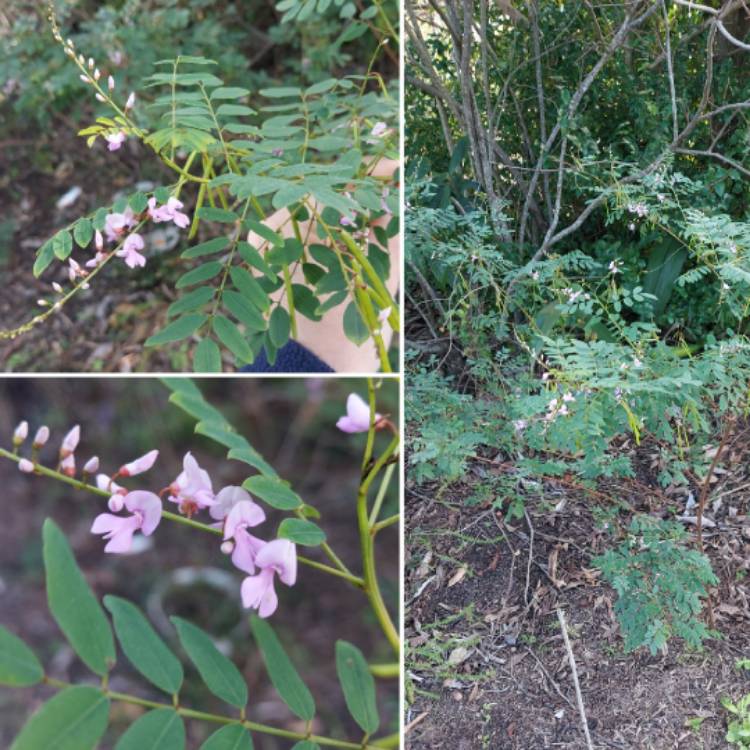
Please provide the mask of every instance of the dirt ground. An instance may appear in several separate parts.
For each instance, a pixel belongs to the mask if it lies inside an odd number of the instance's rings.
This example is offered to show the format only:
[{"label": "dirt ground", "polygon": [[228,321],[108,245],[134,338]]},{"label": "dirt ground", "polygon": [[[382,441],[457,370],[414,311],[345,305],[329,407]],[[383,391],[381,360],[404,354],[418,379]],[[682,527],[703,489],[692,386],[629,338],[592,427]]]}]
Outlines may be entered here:
[{"label": "dirt ground", "polygon": [[[109,593],[129,598],[146,611],[164,639],[178,653],[182,653],[166,615],[178,614],[209,630],[238,665],[249,686],[248,718],[286,729],[299,729],[299,723],[277,697],[251,639],[237,591],[242,578],[217,548],[214,539],[164,521],[137,555],[104,555],[101,539],[88,532],[95,514],[102,511],[95,498],[46,479],[21,474],[9,461],[0,460],[3,518],[0,528],[0,622],[25,639],[38,655],[51,676],[68,681],[91,681],[91,676],[70,649],[47,609],[41,553],[41,525],[50,516],[62,527],[90,584],[100,597]],[[349,389],[362,388],[362,381],[221,380],[201,381],[204,393],[295,487],[303,497],[320,509],[331,546],[355,571],[361,568],[353,498],[357,486],[363,436],[346,436],[332,426]],[[142,478],[145,489],[164,487],[179,472],[182,456],[189,448],[210,474],[216,487],[240,483],[249,473],[243,464],[226,460],[222,447],[193,433],[194,421],[166,402],[167,390],[154,380],[114,379],[10,380],[0,385],[0,444],[7,445],[14,425],[24,416],[36,427],[44,418],[54,432],[46,456],[53,460],[59,438],[74,421],[82,426],[80,461],[96,451],[107,469],[157,446],[161,451],[157,466]],[[315,697],[319,710],[314,729],[341,739],[362,736],[347,711],[334,669],[334,639],[344,638],[358,645],[372,661],[392,661],[392,656],[367,607],[354,590],[323,573],[301,565],[296,587],[279,589],[280,607],[271,622]],[[26,689],[0,688],[0,747],[7,748],[24,721],[53,691],[45,687]],[[396,528],[382,535],[378,561],[388,605],[393,613],[398,594],[398,538]],[[165,697],[142,680],[120,652],[110,687],[157,701]],[[183,704],[224,714],[228,707],[207,693],[195,671],[187,665]],[[396,731],[398,719],[398,681],[378,681],[382,732]],[[111,750],[122,731],[142,710],[130,705],[113,702],[110,729],[99,748]],[[188,748],[197,748],[206,737],[206,723],[188,721]],[[256,750],[288,749],[288,741],[255,734]],[[396,382],[384,388],[382,404],[390,413],[397,414]],[[273,512],[261,529],[272,535],[279,519]],[[306,550],[311,558],[322,559],[319,550]]]},{"label": "dirt ground", "polygon": [[610,542],[594,510],[610,499],[623,499],[634,509],[665,517],[683,505],[690,486],[664,493],[642,468],[652,466],[648,445],[637,449],[638,480],[610,480],[588,490],[569,478],[543,478],[535,489],[525,491],[528,518],[508,522],[492,503],[472,504],[469,498],[488,473],[513,472],[505,457],[488,455],[473,461],[464,479],[448,487],[408,485],[406,507],[406,595],[407,747],[411,750],[529,750],[586,748],[569,663],[555,609],[564,609],[594,748],[630,750],[718,750],[730,747],[725,739],[728,714],[719,701],[724,695],[737,699],[750,691],[750,676],[734,667],[736,659],[750,657],[750,584],[750,496],[747,483],[745,437],[737,437],[726,469],[712,486],[707,517],[718,525],[706,531],[706,548],[720,583],[712,593],[716,625],[724,638],[707,642],[702,652],[690,652],[680,642],[670,641],[667,653],[653,656],[644,649],[625,655],[612,606],[616,595],[590,563]]}]

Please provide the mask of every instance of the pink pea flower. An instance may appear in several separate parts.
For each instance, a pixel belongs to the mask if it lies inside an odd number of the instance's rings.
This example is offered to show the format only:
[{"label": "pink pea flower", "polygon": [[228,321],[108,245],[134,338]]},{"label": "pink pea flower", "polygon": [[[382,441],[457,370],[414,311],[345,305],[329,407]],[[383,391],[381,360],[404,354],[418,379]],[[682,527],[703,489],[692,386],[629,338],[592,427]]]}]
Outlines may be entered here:
[{"label": "pink pea flower", "polygon": [[174,197],[170,197],[165,205],[158,207],[155,197],[150,197],[148,204],[149,208],[148,212],[152,219],[157,223],[173,221],[179,228],[186,228],[190,222],[190,218],[179,210],[183,208],[183,203]]},{"label": "pink pea flower", "polygon": [[118,470],[117,475],[124,477],[134,476],[149,470],[153,465],[158,457],[159,451],[155,449],[129,463],[125,464]]},{"label": "pink pea flower", "polygon": [[[350,433],[367,432],[370,428],[370,410],[369,405],[358,395],[353,393],[348,396],[346,405],[347,415],[340,417],[336,424],[337,427],[344,432]],[[377,423],[382,419],[382,415],[375,413],[375,423]]]},{"label": "pink pea flower", "polygon": [[137,221],[131,208],[128,206],[123,213],[114,213],[106,215],[105,224],[105,232],[107,236],[107,240],[111,242],[118,240],[120,236],[124,234],[126,230],[136,225]]},{"label": "pink pea flower", "polygon": [[213,492],[211,480],[207,472],[200,467],[189,451],[185,456],[183,462],[183,471],[174,481],[168,489],[170,493],[169,501],[178,504],[180,512],[190,517],[198,510],[215,504],[215,497]]},{"label": "pink pea flower", "polygon": [[387,130],[387,126],[385,122],[377,122],[371,131],[371,136],[378,138],[385,134]]},{"label": "pink pea flower", "polygon": [[126,265],[132,269],[138,266],[143,267],[146,263],[146,257],[137,251],[144,249],[144,239],[138,233],[132,233],[126,239],[121,249],[117,251],[116,256],[124,258]]},{"label": "pink pea flower", "polygon": [[241,586],[241,594],[244,608],[257,609],[260,617],[265,618],[274,613],[278,605],[278,598],[274,588],[274,575],[278,574],[280,580],[290,587],[296,582],[297,566],[296,546],[287,539],[275,539],[262,547],[255,556],[255,563],[260,570],[259,575],[246,577]]},{"label": "pink pea flower", "polygon": [[84,264],[88,268],[95,268],[103,262],[107,257],[106,253],[101,252],[97,252],[94,258],[89,260]]},{"label": "pink pea flower", "polygon": [[162,507],[161,501],[157,495],[151,492],[143,491],[134,491],[128,493],[124,498],[124,507],[132,514],[127,516],[119,516],[106,513],[96,516],[90,531],[95,534],[102,534],[108,542],[103,551],[114,553],[125,553],[130,551],[134,533],[138,531],[148,537],[155,531],[161,519]]},{"label": "pink pea flower", "polygon": [[104,137],[108,144],[108,150],[111,152],[118,151],[126,139],[126,134],[122,131],[116,131],[118,132],[107,134]]},{"label": "pink pea flower", "polygon": [[64,437],[61,446],[59,454],[61,460],[72,454],[77,447],[80,440],[80,429],[79,425],[75,425]]},{"label": "pink pea flower", "polygon": [[344,215],[340,218],[340,225],[343,226],[355,227],[356,225],[355,218]]},{"label": "pink pea flower", "polygon": [[222,547],[226,554],[232,553],[232,563],[238,568],[251,575],[255,573],[255,558],[265,542],[249,534],[247,529],[259,525],[265,521],[266,516],[261,507],[254,502],[248,492],[241,487],[230,486],[222,489],[216,496],[216,502],[208,509],[212,518],[223,522],[223,540],[230,543]]}]

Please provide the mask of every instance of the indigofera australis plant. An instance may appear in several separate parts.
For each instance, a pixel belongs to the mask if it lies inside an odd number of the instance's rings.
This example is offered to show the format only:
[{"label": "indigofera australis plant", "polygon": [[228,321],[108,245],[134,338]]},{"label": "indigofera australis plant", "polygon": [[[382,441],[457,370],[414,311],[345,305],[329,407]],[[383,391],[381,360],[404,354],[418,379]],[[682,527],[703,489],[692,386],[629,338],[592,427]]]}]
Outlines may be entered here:
[{"label": "indigofera australis plant", "polygon": [[[13,330],[0,331],[0,338],[14,338],[44,322],[93,281],[117,257],[135,271],[147,264],[150,250],[145,232],[151,224],[172,223],[194,240],[203,221],[210,224],[211,237],[184,250],[180,259],[186,270],[175,283],[176,299],[167,310],[168,323],[145,342],[149,347],[190,339],[198,342],[192,353],[195,371],[221,371],[223,350],[230,352],[236,365],[252,362],[263,348],[271,363],[289,338],[297,336],[299,315],[319,323],[331,309],[345,304],[342,335],[358,345],[371,341],[383,371],[391,372],[384,329],[399,330],[399,308],[387,284],[398,270],[390,255],[399,232],[397,100],[374,66],[389,37],[382,35],[365,74],[321,81],[308,87],[278,86],[255,92],[227,85],[211,71],[217,63],[194,55],[159,62],[159,71],[147,78],[144,87],[158,92],[151,102],[119,89],[115,78],[63,36],[50,1],[49,17],[53,35],[107,114],[79,132],[93,149],[103,142],[108,152],[118,152],[126,142],[138,142],[176,176],[173,183],[134,193],[78,219],[52,236],[38,251],[33,271],[38,277],[56,261],[67,264],[69,288],[51,281],[51,294],[37,301],[44,310]],[[159,127],[149,130],[145,124],[155,118]]]},{"label": "indigofera australis plant", "polygon": [[[369,382],[369,403],[352,393],[336,426],[344,432],[367,434],[356,501],[363,574],[353,573],[327,543],[320,512],[304,501],[188,380],[170,380],[171,401],[197,420],[196,432],[226,446],[229,456],[258,470],[241,485],[215,489],[211,478],[190,452],[185,455],[182,472],[157,492],[124,484],[142,485],[141,476],[155,468],[159,452],[157,448],[109,473],[100,472],[100,458],[90,457],[78,471],[76,457],[83,435],[77,425],[64,436],[53,466],[42,462],[51,433],[45,425],[37,429],[27,455],[21,455],[31,433],[25,420],[15,430],[11,449],[0,448],[0,457],[16,462],[21,471],[58,481],[105,501],[109,511],[92,517],[91,533],[104,535],[106,553],[128,553],[136,534],[155,535],[162,520],[182,524],[188,533],[209,533],[244,577],[240,591],[243,606],[252,611],[249,627],[275,689],[291,712],[305,722],[305,731],[291,731],[253,721],[247,716],[248,688],[236,665],[219,651],[208,633],[182,618],[171,617],[180,644],[210,692],[236,710],[220,715],[187,707],[182,703],[183,665],[134,603],[115,596],[105,596],[102,607],[80,571],[64,533],[50,518],[44,522],[43,547],[49,610],[77,656],[101,680],[98,686],[69,684],[47,675],[36,656],[22,640],[0,625],[0,684],[19,687],[43,683],[60,691],[29,719],[12,745],[12,750],[38,750],[44,746],[74,750],[95,747],[107,729],[110,703],[116,701],[142,706],[148,711],[130,725],[117,743],[116,750],[139,750],[145,747],[185,748],[185,719],[222,725],[202,744],[202,750],[251,750],[253,732],[288,739],[296,750],[312,750],[326,746],[361,750],[398,747],[398,734],[372,740],[380,725],[374,677],[387,679],[399,676],[400,640],[381,593],[374,557],[377,534],[399,522],[399,514],[381,518],[384,499],[398,463],[399,433],[393,421],[375,411],[376,384]],[[291,587],[298,583],[298,565],[313,567],[362,592],[395,658],[392,663],[368,664],[358,646],[340,639],[335,644],[335,664],[346,705],[364,735],[353,741],[312,734],[317,702],[295,668],[268,620],[279,607],[278,583]],[[170,697],[162,702],[110,690],[109,681],[116,662],[115,636],[127,660],[149,683]],[[286,512],[273,539],[251,534],[267,520],[263,505]],[[297,554],[299,545],[320,550],[326,563]],[[387,446],[376,456],[376,432],[392,434]],[[376,480],[380,484],[371,502]]]}]

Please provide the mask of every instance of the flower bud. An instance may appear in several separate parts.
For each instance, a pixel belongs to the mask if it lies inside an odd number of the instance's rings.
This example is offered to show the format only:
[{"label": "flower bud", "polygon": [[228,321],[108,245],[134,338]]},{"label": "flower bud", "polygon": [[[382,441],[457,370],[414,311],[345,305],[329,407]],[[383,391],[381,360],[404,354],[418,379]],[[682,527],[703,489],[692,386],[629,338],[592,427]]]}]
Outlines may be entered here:
[{"label": "flower bud", "polygon": [[123,509],[124,505],[124,499],[122,494],[116,494],[111,496],[108,502],[108,507],[113,513],[117,513]]},{"label": "flower bud", "polygon": [[55,292],[59,294],[63,293],[63,289],[61,285],[57,282],[52,282],[52,286]]},{"label": "flower bud", "polygon": [[90,83],[90,79],[89,76],[82,74],[78,77],[85,83]]},{"label": "flower bud", "polygon": [[79,425],[75,425],[64,437],[60,450],[60,456],[61,460],[64,459],[73,454],[78,445],[80,438],[80,429]]},{"label": "flower bud", "polygon": [[118,471],[118,475],[125,477],[134,476],[148,470],[152,467],[158,456],[159,451],[155,449],[129,463],[122,466]]},{"label": "flower bud", "polygon": [[228,540],[221,543],[220,549],[222,553],[228,555],[232,553],[234,549],[234,544],[232,540]]},{"label": "flower bud", "polygon": [[61,462],[60,467],[62,473],[71,478],[75,476],[76,469],[75,462],[75,456],[71,453],[64,458]]},{"label": "flower bud", "polygon": [[28,423],[24,420],[18,424],[14,432],[13,437],[13,445],[17,447],[21,445],[25,441],[28,436]]},{"label": "flower bud", "polygon": [[106,98],[97,92],[95,95],[95,98],[100,102],[106,102]]},{"label": "flower bud", "polygon": [[108,87],[111,92],[115,89],[115,82],[113,76],[110,75],[108,78]]},{"label": "flower bud", "polygon": [[104,242],[102,234],[99,230],[95,230],[95,246],[97,251],[100,252],[102,251],[104,246]]},{"label": "flower bud", "polygon": [[28,473],[32,473],[34,470],[34,464],[29,460],[24,458],[19,461],[18,467],[21,472]]},{"label": "flower bud", "polygon": [[125,110],[127,111],[133,108],[135,104],[135,98],[136,100],[135,93],[131,92],[128,98],[125,106]]},{"label": "flower bud", "polygon": [[32,447],[36,449],[40,448],[44,446],[48,440],[50,435],[50,430],[46,425],[42,425],[44,426],[39,427],[34,437]]},{"label": "flower bud", "polygon": [[99,466],[99,460],[97,456],[92,456],[86,463],[83,468],[84,473],[89,474],[93,474],[98,470]]},{"label": "flower bud", "polygon": [[88,68],[93,70],[93,69],[95,65],[93,58],[89,57],[88,62]]},{"label": "flower bud", "polygon": [[95,69],[93,74],[94,80],[98,81],[100,79],[101,75],[101,73],[98,68],[96,69]]}]

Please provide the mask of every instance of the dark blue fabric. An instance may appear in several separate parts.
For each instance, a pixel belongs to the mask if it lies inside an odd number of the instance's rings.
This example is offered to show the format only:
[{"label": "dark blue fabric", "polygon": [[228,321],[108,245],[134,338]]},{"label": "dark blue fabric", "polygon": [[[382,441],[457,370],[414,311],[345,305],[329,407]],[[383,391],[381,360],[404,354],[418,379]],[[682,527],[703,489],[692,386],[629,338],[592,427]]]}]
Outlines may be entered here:
[{"label": "dark blue fabric", "polygon": [[274,365],[269,363],[264,349],[261,352],[254,362],[241,368],[241,372],[266,373],[329,373],[335,371],[309,350],[296,342],[291,340],[279,350]]}]

